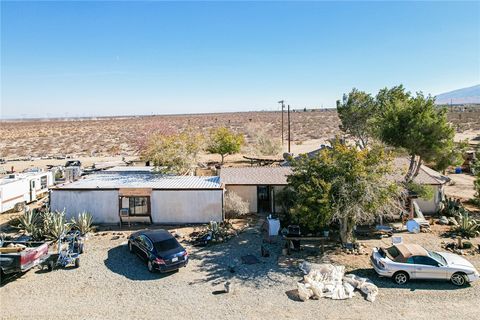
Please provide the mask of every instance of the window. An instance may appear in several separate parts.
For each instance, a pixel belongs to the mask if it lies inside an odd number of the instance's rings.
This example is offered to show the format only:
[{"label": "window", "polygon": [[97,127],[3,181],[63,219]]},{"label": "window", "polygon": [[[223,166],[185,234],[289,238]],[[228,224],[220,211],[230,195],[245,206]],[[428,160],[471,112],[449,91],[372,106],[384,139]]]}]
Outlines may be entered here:
[{"label": "window", "polygon": [[143,236],[141,236],[142,238],[142,242],[146,248],[150,251],[153,249],[153,245],[151,241],[147,237]]},{"label": "window", "polygon": [[434,266],[438,267],[439,263],[435,260],[429,257],[425,256],[415,256],[413,257],[415,264],[427,265]]},{"label": "window", "polygon": [[169,239],[157,242],[154,244],[157,251],[160,252],[168,251],[176,248],[180,246],[177,240],[173,238],[172,238],[170,239]]},{"label": "window", "polygon": [[144,215],[149,213],[148,208],[148,197],[129,197],[129,214],[132,215]]},{"label": "window", "polygon": [[41,189],[46,189],[47,187],[47,176],[42,176],[41,179]]},{"label": "window", "polygon": [[444,257],[436,252],[430,251],[428,251],[429,256],[443,265],[447,265],[447,262]]}]

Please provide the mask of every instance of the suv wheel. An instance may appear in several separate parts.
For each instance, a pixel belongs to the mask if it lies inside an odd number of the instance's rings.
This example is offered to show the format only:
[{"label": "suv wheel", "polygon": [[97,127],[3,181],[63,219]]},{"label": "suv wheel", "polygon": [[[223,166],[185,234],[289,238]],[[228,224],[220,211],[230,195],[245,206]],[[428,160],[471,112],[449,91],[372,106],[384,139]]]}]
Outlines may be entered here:
[{"label": "suv wheel", "polygon": [[393,277],[394,282],[400,285],[403,285],[407,283],[409,279],[409,277],[407,273],[402,271],[395,273]]}]

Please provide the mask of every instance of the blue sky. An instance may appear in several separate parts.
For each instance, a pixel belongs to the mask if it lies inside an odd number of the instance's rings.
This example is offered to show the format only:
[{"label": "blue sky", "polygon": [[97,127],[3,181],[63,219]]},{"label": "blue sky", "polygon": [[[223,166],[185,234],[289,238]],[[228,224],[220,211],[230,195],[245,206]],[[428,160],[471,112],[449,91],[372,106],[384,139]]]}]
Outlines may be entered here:
[{"label": "blue sky", "polygon": [[312,107],[333,107],[342,94],[354,87],[375,93],[379,88],[403,83],[409,90],[436,94],[480,83],[480,2],[474,2],[162,2],[1,2],[1,117],[41,116],[74,116],[219,112],[278,109],[277,100],[284,99],[295,108]]}]

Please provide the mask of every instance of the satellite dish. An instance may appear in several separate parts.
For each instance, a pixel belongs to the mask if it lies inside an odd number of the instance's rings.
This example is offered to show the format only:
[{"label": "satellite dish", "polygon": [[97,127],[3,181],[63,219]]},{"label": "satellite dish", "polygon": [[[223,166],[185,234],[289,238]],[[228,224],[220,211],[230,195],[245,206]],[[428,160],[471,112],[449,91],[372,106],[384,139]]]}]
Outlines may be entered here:
[{"label": "satellite dish", "polygon": [[406,224],[407,230],[411,233],[419,233],[420,231],[420,227],[419,223],[418,223],[414,220],[408,220]]}]

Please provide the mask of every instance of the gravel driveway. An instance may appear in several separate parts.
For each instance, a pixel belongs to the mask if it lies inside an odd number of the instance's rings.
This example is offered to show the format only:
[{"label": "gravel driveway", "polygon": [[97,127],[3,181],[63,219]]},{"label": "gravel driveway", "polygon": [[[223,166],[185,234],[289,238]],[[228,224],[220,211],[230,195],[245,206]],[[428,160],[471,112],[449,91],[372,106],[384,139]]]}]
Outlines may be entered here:
[{"label": "gravel driveway", "polygon": [[[288,258],[279,257],[281,245],[269,245],[271,255],[267,258],[260,257],[259,253],[262,240],[257,228],[252,227],[227,243],[201,249],[190,248],[190,264],[177,272],[169,274],[150,274],[141,260],[127,251],[125,236],[112,241],[112,234],[93,236],[87,242],[87,251],[82,257],[81,268],[48,272],[33,270],[18,278],[5,284],[0,290],[0,307],[2,319],[118,319],[123,318],[146,319],[160,318],[179,319],[316,319],[320,318],[343,319],[371,319],[388,317],[392,319],[478,319],[478,307],[480,303],[480,282],[464,288],[456,288],[445,282],[413,282],[402,288],[397,287],[388,279],[379,279],[368,265],[368,256],[357,256],[341,254],[332,254],[325,259],[347,264],[347,269],[357,274],[369,277],[381,289],[374,303],[367,302],[360,292],[353,299],[340,301],[327,300],[300,302],[296,296],[296,283],[302,276],[298,269],[295,256]],[[432,234],[406,235],[406,240],[419,242],[434,250],[439,248],[441,239]],[[236,291],[232,294],[220,294],[224,281],[234,281]],[[258,257],[259,263],[250,265],[242,264],[241,255],[252,254]],[[385,239],[364,241],[368,247],[389,241]],[[480,270],[480,255],[467,257]]]}]

